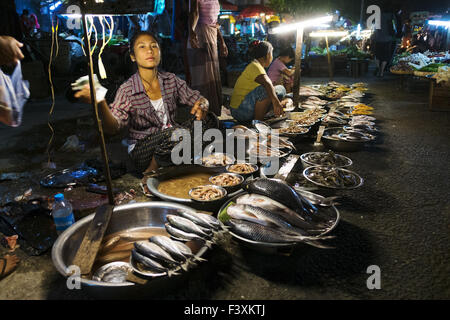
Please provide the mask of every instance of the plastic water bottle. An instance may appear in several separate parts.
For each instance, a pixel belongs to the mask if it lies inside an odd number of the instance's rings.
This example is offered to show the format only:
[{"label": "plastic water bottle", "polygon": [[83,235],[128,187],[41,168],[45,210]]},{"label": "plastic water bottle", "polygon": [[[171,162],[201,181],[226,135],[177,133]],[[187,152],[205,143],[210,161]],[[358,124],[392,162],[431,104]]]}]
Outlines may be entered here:
[{"label": "plastic water bottle", "polygon": [[54,196],[55,202],[53,208],[52,214],[58,235],[60,234],[70,226],[75,223],[72,206],[69,202],[65,200],[63,194],[60,193]]}]

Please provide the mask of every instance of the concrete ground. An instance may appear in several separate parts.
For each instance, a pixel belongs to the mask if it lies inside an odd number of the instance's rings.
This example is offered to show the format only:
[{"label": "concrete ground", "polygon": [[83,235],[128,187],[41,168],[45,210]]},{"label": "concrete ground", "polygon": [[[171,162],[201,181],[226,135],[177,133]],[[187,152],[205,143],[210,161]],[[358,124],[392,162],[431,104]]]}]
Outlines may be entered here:
[{"label": "concrete ground", "polygon": [[[335,250],[321,250],[301,245],[288,255],[268,256],[244,247],[228,238],[208,255],[208,261],[200,266],[173,290],[163,293],[150,288],[140,293],[139,298],[180,299],[443,299],[450,299],[450,206],[449,201],[450,179],[450,112],[429,112],[427,102],[427,82],[411,82],[408,90],[402,89],[394,76],[383,79],[371,78],[362,79],[338,78],[334,80],[349,83],[362,80],[368,82],[377,119],[382,133],[377,142],[361,151],[347,154],[354,162],[353,169],[365,179],[364,187],[356,190],[339,194],[344,197],[339,208],[342,219],[334,233],[337,238],[328,242],[335,246]],[[20,194],[30,186],[38,193],[43,192],[36,183],[44,172],[40,168],[41,163],[46,161],[45,149],[49,136],[45,128],[49,103],[31,102],[26,107],[24,126],[16,129],[0,127],[0,167],[2,171],[15,172],[32,168],[32,178],[0,183],[0,194],[5,198]],[[49,252],[41,256],[28,256],[19,249],[15,252],[22,260],[17,270],[0,282],[0,299],[90,299],[107,296],[94,296],[86,290],[67,290],[64,278],[58,274],[53,266]],[[57,146],[61,146],[67,136],[78,132],[76,118],[88,119],[91,114],[89,107],[67,104],[62,97],[55,108],[55,117],[61,121],[57,122]],[[90,149],[84,154],[71,154],[55,153],[54,160],[60,168],[99,154],[97,149]],[[368,266],[379,266],[381,273],[381,290],[368,290]],[[115,183],[124,188],[137,187],[139,179],[129,174]],[[120,150],[120,140],[110,140],[110,150]],[[301,147],[300,153],[312,151],[312,143]],[[325,83],[327,79],[307,79],[306,83]],[[144,201],[145,197],[139,196],[137,201]],[[131,295],[121,295],[124,300]]]}]

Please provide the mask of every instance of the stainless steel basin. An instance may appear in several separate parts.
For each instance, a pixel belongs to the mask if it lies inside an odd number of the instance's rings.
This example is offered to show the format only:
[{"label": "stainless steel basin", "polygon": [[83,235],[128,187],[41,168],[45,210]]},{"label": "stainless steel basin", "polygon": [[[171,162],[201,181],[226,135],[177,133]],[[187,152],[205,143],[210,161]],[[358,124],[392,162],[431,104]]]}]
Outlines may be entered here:
[{"label": "stainless steel basin", "polygon": [[[122,231],[151,227],[165,229],[164,224],[166,221],[166,215],[171,214],[176,214],[181,211],[196,211],[191,208],[179,204],[167,202],[146,202],[124,205],[115,207],[107,230],[105,236]],[[120,297],[124,294],[137,293],[142,291],[149,295],[153,292],[161,292],[161,288],[167,288],[181,280],[186,274],[181,276],[165,277],[150,280],[146,285],[137,285],[131,282],[121,283],[109,283],[96,281],[82,278],[81,283],[82,288],[97,296],[111,298]],[[52,258],[54,266],[62,276],[67,277],[66,270],[70,265],[90,223],[94,217],[94,213],[78,221],[59,236],[52,249]],[[202,247],[197,256],[201,256],[207,251],[207,247]]]}]

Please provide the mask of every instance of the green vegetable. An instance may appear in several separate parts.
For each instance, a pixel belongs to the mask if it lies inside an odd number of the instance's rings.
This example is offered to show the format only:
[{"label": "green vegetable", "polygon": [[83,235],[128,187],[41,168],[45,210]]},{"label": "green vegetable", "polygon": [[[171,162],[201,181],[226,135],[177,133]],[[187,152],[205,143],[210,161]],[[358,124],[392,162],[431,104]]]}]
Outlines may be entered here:
[{"label": "green vegetable", "polygon": [[223,223],[224,223],[230,220],[231,218],[227,213],[227,209],[231,206],[237,204],[233,202],[230,202],[218,215],[218,219]]}]

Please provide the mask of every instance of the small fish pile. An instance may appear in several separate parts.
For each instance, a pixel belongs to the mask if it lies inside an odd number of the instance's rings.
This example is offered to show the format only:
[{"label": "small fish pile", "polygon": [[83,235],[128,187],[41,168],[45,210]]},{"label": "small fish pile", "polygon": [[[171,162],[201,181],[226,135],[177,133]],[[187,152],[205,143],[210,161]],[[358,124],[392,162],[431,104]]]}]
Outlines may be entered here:
[{"label": "small fish pile", "polygon": [[211,201],[218,200],[222,198],[226,195],[221,188],[218,188],[214,186],[199,186],[194,188],[190,191],[190,195],[192,199],[199,201]]},{"label": "small fish pile", "polygon": [[325,110],[318,108],[314,108],[316,109],[308,109],[302,112],[298,113],[293,113],[290,115],[290,119],[296,122],[297,125],[302,126],[311,126],[313,125],[323,117],[324,111]]},{"label": "small fish pile", "polygon": [[350,141],[359,142],[364,142],[374,140],[375,138],[374,136],[367,133],[355,130],[351,130],[345,132],[336,134],[331,136],[333,137],[340,140]]},{"label": "small fish pile", "polygon": [[320,248],[330,248],[318,241],[330,238],[322,236],[336,224],[335,218],[323,213],[283,181],[272,179],[259,179],[247,183],[245,189],[250,193],[241,196],[226,209],[227,219],[226,223],[232,232],[241,237],[254,241],[271,243],[286,244],[302,242]]},{"label": "small fish pile", "polygon": [[235,186],[239,184],[243,181],[241,177],[239,176],[226,173],[224,173],[217,176],[211,177],[210,181],[215,185],[217,185],[223,187],[228,187]]},{"label": "small fish pile", "polygon": [[189,265],[195,265],[195,262],[206,261],[203,259],[195,256],[190,248],[185,243],[173,240],[165,236],[154,236],[145,241],[135,242],[131,255],[133,264],[137,266],[139,271],[149,275],[163,273],[169,275],[167,276],[177,275],[179,270],[189,271],[188,270]]},{"label": "small fish pile", "polygon": [[323,93],[319,91],[309,87],[305,86],[303,87],[301,87],[299,92],[300,96],[306,96],[310,97],[313,96],[320,97],[318,96],[323,96]]},{"label": "small fish pile", "polygon": [[366,105],[364,104],[359,104],[353,107],[352,108],[351,114],[354,115],[372,115],[373,113],[374,108]]},{"label": "small fish pile", "polygon": [[184,211],[179,213],[179,215],[167,215],[167,223],[165,224],[166,230],[175,240],[185,241],[196,240],[204,240],[209,248],[217,239],[226,230],[220,221],[214,217],[206,214],[187,212]]},{"label": "small fish pile", "polygon": [[303,134],[309,132],[309,129],[305,127],[300,126],[295,122],[289,122],[287,126],[282,128],[278,129],[278,132],[281,134]]},{"label": "small fish pile", "polygon": [[301,157],[305,161],[309,164],[321,166],[331,166],[340,167],[347,166],[351,163],[348,158],[342,156],[334,153],[334,152],[330,150],[327,152],[314,152],[308,153]]},{"label": "small fish pile", "polygon": [[233,165],[228,168],[228,171],[232,173],[243,174],[248,174],[253,173],[256,171],[254,167],[250,164],[245,164],[245,163],[243,164],[237,164]]},{"label": "small fish pile", "polygon": [[218,153],[216,153],[202,158],[202,164],[207,167],[225,166],[233,163],[233,159],[230,157],[224,154]]},{"label": "small fish pile", "polygon": [[305,175],[309,180],[321,186],[333,188],[343,188],[341,189],[353,188],[357,186],[361,183],[361,178],[356,174],[348,170],[344,170],[339,168],[333,167],[311,167],[306,170]]}]

